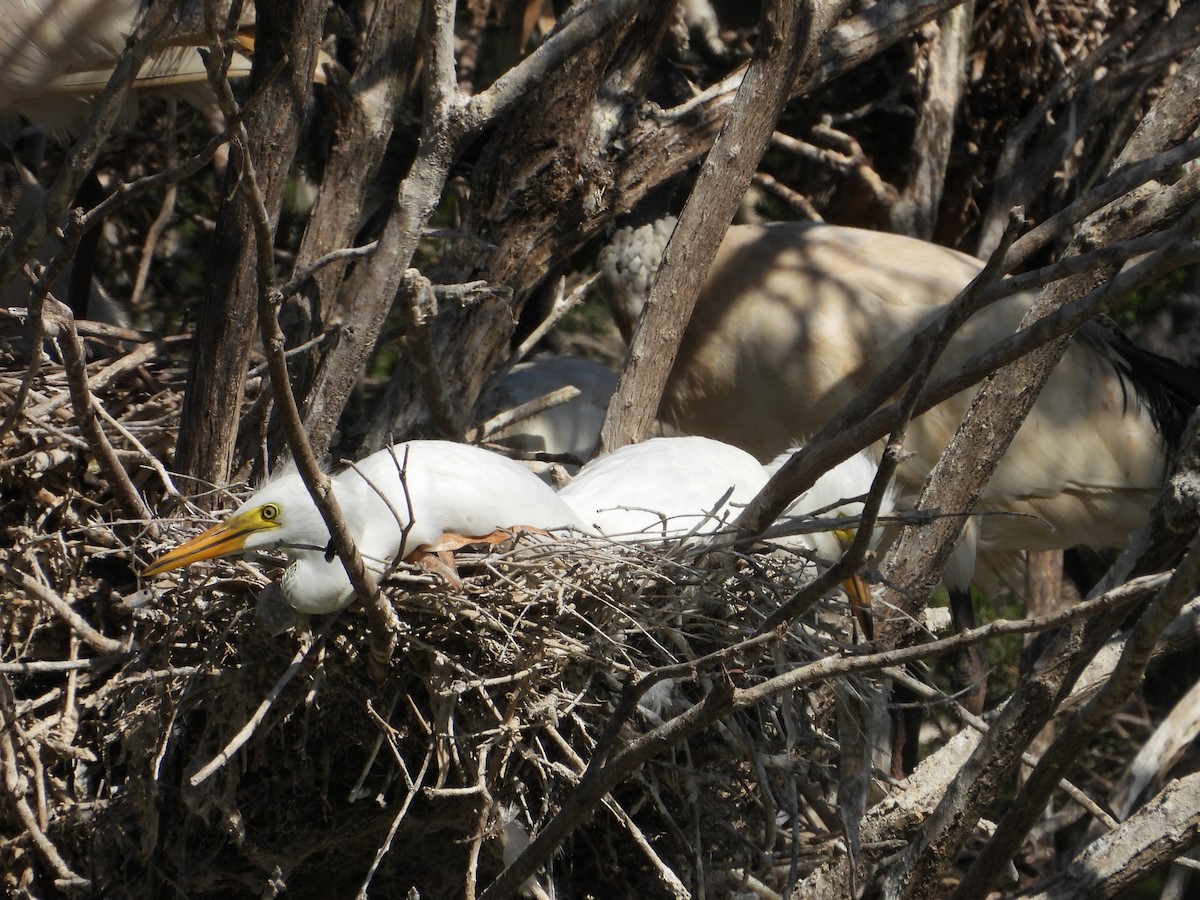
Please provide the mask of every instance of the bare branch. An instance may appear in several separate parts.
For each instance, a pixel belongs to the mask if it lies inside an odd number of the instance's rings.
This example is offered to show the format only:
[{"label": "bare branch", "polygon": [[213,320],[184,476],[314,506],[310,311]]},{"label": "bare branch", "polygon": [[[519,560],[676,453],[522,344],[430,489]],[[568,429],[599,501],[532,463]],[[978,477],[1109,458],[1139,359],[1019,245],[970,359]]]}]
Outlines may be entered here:
[{"label": "bare branch", "polygon": [[646,302],[601,433],[601,451],[611,451],[645,437],[654,419],[684,330],[717,248],[771,138],[790,87],[800,73],[813,64],[820,36],[837,17],[844,3],[807,4],[796,10],[769,4],[764,8],[755,55],[665,251],[663,261]]}]

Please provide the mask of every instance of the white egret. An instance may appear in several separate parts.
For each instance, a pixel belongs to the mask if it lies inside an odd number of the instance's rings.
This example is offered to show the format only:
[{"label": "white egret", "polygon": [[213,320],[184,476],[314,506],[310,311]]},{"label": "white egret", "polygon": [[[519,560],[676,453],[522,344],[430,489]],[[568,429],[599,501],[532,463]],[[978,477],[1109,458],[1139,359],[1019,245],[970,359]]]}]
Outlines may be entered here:
[{"label": "white egret", "polygon": [[601,535],[619,541],[661,540],[716,533],[734,520],[742,507],[764,487],[768,477],[762,465],[746,452],[734,446],[704,437],[664,437],[626,446],[586,464],[557,494],[587,526]]},{"label": "white egret", "polygon": [[[438,563],[436,555],[471,544],[503,542],[517,532],[546,533],[553,529],[580,528],[579,519],[555,492],[517,462],[481,448],[444,441],[411,441],[378,451],[332,477],[332,488],[365,563],[378,574],[394,559],[423,562],[443,574],[453,574]],[[352,601],[353,589],[341,561],[331,550],[329,532],[298,473],[293,471],[269,481],[227,519],[155,560],[143,575],[152,576],[202,560],[258,549],[281,548],[291,560],[280,584],[289,605],[304,613],[325,613],[341,609]]]},{"label": "white egret", "polygon": [[[822,474],[810,488],[788,506],[776,524],[786,527],[810,519],[856,519],[862,515],[864,508],[863,498],[870,491],[878,466],[875,455],[866,448]],[[825,567],[840,558],[853,541],[856,526],[770,537],[770,543],[792,549],[806,550],[815,554],[818,566]],[[843,587],[850,599],[852,609],[866,638],[873,638],[873,627],[869,613],[872,602],[870,590],[857,574],[844,582]],[[880,501],[879,516],[889,515],[894,507],[897,488],[893,480],[886,487]],[[799,448],[794,448],[779,455],[766,466],[767,475],[774,475]],[[878,541],[881,530],[877,527],[872,536],[871,547]]]},{"label": "white egret", "polygon": [[[818,478],[811,487],[790,504],[778,520],[778,524],[787,525],[800,520],[817,517],[822,519],[859,518],[864,508],[862,498],[870,491],[879,464],[872,451],[866,449],[840,463]],[[798,542],[826,560],[835,559],[845,548],[852,529],[833,531],[821,531],[774,538],[772,542],[794,547]],[[897,489],[892,481],[885,490],[880,504],[879,515],[887,515],[893,511]],[[781,454],[766,465],[767,474],[772,477],[800,448],[796,447]],[[878,527],[872,542],[878,541]]]},{"label": "white egret", "polygon": [[[600,535],[620,542],[676,540],[713,534],[729,526],[745,504],[765,486],[770,472],[749,454],[732,445],[705,437],[660,437],[624,447],[589,463],[558,493],[586,525]],[[876,469],[873,457],[866,450],[825,474],[787,509],[780,523],[810,518],[814,512],[830,518],[860,515],[863,504],[856,499],[869,491]],[[823,566],[840,557],[852,536],[852,530],[795,534],[770,539],[772,544],[812,552]],[[870,637],[870,591],[856,574],[842,583],[865,635]],[[889,491],[882,509],[889,512],[893,492]],[[783,465],[787,453],[773,465]]]}]

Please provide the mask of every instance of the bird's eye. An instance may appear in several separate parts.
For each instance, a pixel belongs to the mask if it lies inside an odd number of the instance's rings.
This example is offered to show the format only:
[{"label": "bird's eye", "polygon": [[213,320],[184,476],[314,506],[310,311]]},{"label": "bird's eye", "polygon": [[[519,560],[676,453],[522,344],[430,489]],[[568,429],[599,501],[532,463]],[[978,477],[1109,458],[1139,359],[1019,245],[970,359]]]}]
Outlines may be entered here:
[{"label": "bird's eye", "polygon": [[279,507],[274,504],[267,504],[262,507],[260,514],[265,521],[273,521],[278,518],[280,511]]}]

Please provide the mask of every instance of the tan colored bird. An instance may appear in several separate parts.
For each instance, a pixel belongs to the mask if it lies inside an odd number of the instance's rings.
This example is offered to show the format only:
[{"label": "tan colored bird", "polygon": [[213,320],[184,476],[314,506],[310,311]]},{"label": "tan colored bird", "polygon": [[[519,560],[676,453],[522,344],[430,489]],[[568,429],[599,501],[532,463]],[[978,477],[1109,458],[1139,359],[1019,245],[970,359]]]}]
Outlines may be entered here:
[{"label": "tan colored bird", "polygon": [[[720,248],[683,339],[662,406],[666,417],[681,429],[732,442],[765,461],[817,430],[872,380],[982,268],[982,262],[947,248],[898,235],[811,223],[731,226]],[[1015,551],[1089,545],[1121,546],[1132,529],[1145,520],[1164,474],[1167,444],[1195,401],[1137,374],[1122,347],[1097,327],[1073,342],[1017,435],[980,501],[978,510],[1019,514],[987,516],[978,520],[978,548],[985,587],[994,587],[993,572],[1015,588],[1022,570],[1010,556]],[[969,389],[922,416],[911,425],[904,449],[910,455],[897,471],[901,489],[911,500],[953,434],[974,393]],[[973,318],[952,340],[934,374],[951,371],[1014,332],[1032,298],[1020,294],[998,302]],[[605,263],[608,273],[626,271],[636,282],[646,284],[645,260],[630,268],[626,250],[621,264]],[[627,321],[641,308],[638,297],[617,286]]]},{"label": "tan colored bird", "polygon": [[[87,118],[91,100],[105,88],[130,36],[141,19],[146,5],[140,0],[0,0],[5,29],[0,32],[0,114],[20,114],[57,137],[77,133]],[[204,24],[204,4],[198,0],[185,0],[178,27],[147,59],[133,84],[136,89],[175,96],[199,108],[212,107],[214,100],[201,51],[210,45]],[[254,16],[253,2],[246,0],[242,9],[237,42],[229,61],[229,78],[245,77],[250,72]],[[322,53],[313,78],[323,81],[323,66],[333,61]],[[230,3],[218,5],[218,21],[222,21]]]},{"label": "tan colored bird", "polygon": [[[665,417],[682,430],[735,443],[764,461],[817,431],[880,373],[983,267],[980,261],[944,247],[898,235],[813,223],[732,226],[723,240],[684,335],[662,404]],[[973,623],[969,585],[991,592],[999,580],[1019,594],[1023,587],[1023,550],[1120,545],[1147,517],[1165,472],[1168,451],[1200,396],[1200,375],[1131,347],[1101,327],[1086,327],[1068,349],[1006,453],[976,507],[976,512],[999,514],[973,517],[944,575],[958,627]],[[618,234],[599,260],[618,317],[628,329],[636,320],[669,231],[670,219]],[[974,393],[968,389],[910,423],[897,478],[903,503],[912,501],[956,429]],[[950,372],[1015,332],[1032,299],[1027,293],[1002,300],[973,317],[952,339],[934,372]],[[959,665],[975,673],[968,706],[981,709],[983,662],[975,648],[976,663]]]}]

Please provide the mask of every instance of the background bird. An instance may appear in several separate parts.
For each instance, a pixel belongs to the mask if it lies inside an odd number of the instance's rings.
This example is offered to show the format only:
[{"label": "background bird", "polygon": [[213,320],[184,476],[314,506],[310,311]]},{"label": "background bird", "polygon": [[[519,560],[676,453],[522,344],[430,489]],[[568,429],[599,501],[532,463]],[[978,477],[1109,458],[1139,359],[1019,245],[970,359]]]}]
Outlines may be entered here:
[{"label": "background bird", "polygon": [[[332,477],[332,488],[365,563],[378,575],[395,559],[421,562],[454,580],[454,573],[435,556],[470,544],[503,542],[519,531],[547,532],[553,529],[580,528],[580,521],[554,491],[518,463],[481,448],[444,441],[411,441],[380,450]],[[298,473],[293,470],[268,482],[224,521],[155,560],[143,573],[148,578],[198,561],[259,549],[281,548],[291,560],[280,583],[288,603],[303,613],[328,613],[344,607],[353,599],[353,589],[340,559],[331,551],[329,531]]]},{"label": "background bird", "polygon": [[[89,115],[91,100],[104,89],[146,6],[139,0],[3,0],[6,28],[0,36],[0,114],[20,114],[50,134],[61,137],[78,132]],[[207,70],[199,49],[208,47],[202,3],[185,2],[180,25],[146,61],[134,82],[134,88],[172,94],[196,106],[215,108],[215,98],[207,82]],[[251,69],[247,53],[252,47],[253,3],[243,5],[237,50],[230,56],[229,78],[245,77]]]},{"label": "background bird", "polygon": [[[578,357],[544,355],[518,364],[488,388],[479,402],[475,418],[480,428],[486,430],[489,422],[525,404],[535,402],[564,388],[576,391],[573,397],[485,433],[482,438],[512,449],[560,459],[569,473],[577,471],[580,465],[593,456],[597,448],[600,430],[617,381],[615,373],[598,362]],[[525,463],[542,478],[549,480],[550,463],[533,460]]]},{"label": "background bird", "polygon": [[[664,396],[663,413],[677,428],[734,442],[765,461],[820,428],[911,343],[916,333],[943,315],[948,304],[983,267],[980,261],[944,247],[898,235],[813,223],[731,226],[719,249],[688,326]],[[974,584],[990,594],[1001,582],[1019,595],[1023,590],[1025,550],[1124,545],[1129,532],[1146,520],[1165,473],[1168,448],[1178,442],[1186,417],[1200,400],[1200,380],[1195,372],[1140,351],[1109,330],[1090,324],[1072,342],[994,473],[959,544],[944,574],[956,627],[968,627],[975,622],[969,587]],[[667,219],[622,235],[602,255],[599,265],[625,331],[636,321],[655,256],[669,232]],[[965,413],[974,391],[966,390],[910,422],[897,475],[901,503],[913,501]],[[1000,300],[974,316],[954,335],[934,370],[934,375],[952,371],[1016,331],[1033,298],[1028,293]],[[969,709],[982,710],[987,667],[980,647],[969,648],[955,669]]]},{"label": "background bird", "polygon": [[[662,407],[667,418],[681,429],[730,441],[766,461],[820,427],[858,393],[927,325],[942,315],[947,304],[983,267],[978,260],[941,246],[896,235],[822,224],[781,223],[731,227],[719,250],[682,343]],[[1087,544],[1121,546],[1131,529],[1145,520],[1163,475],[1167,450],[1197,400],[1155,376],[1141,377],[1133,350],[1098,327],[1086,330],[1070,347],[999,466],[976,509],[1015,514],[986,516],[978,521],[979,562],[972,577],[986,589],[995,587],[995,576],[1017,589],[1022,569],[1013,552]],[[953,434],[974,392],[967,390],[926,413],[911,424],[897,475],[903,501],[913,497]],[[951,371],[1015,331],[1032,298],[1024,293],[997,302],[972,318],[952,339],[934,374]],[[625,320],[639,307],[637,299],[618,283],[614,291]],[[645,233],[652,244],[663,227],[658,222]]]}]

